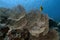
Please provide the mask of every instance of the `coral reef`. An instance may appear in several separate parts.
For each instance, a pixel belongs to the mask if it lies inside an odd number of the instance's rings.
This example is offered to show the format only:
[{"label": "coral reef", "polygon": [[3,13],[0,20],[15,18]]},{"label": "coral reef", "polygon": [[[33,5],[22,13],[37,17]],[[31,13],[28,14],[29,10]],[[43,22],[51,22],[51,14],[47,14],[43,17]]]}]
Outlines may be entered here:
[{"label": "coral reef", "polygon": [[[0,40],[59,40],[58,32],[55,30],[54,29],[50,29],[50,27],[49,27],[49,18],[48,18],[48,15],[45,15],[38,10],[32,10],[29,13],[26,12],[25,9],[21,6],[19,5],[11,9],[1,8],[0,13],[1,13],[0,15],[2,16],[0,16]],[[4,13],[2,14],[2,13]],[[4,15],[3,15],[4,14]],[[7,15],[6,15],[7,14]]]}]

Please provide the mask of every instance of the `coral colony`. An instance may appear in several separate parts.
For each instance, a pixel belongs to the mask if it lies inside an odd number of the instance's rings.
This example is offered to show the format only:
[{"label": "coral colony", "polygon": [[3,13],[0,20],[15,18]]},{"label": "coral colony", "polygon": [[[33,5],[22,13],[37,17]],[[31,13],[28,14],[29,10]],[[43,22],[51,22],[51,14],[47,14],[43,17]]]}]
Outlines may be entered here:
[{"label": "coral colony", "polygon": [[47,14],[45,15],[39,10],[35,9],[37,10],[31,10],[31,11],[27,13],[24,8],[20,5],[17,5],[17,6],[11,9],[5,8],[0,8],[0,40],[59,40],[58,32],[56,30],[52,29],[50,29],[49,24],[49,19]]}]

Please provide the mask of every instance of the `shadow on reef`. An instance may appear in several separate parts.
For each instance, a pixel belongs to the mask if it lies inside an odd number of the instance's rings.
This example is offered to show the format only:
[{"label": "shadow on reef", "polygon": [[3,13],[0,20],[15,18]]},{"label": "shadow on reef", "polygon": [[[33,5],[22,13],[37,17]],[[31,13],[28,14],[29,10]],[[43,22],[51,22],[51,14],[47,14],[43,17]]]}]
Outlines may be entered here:
[{"label": "shadow on reef", "polygon": [[53,27],[51,26],[56,27],[57,27],[57,24],[59,24],[55,21],[51,19],[49,19],[49,27]]},{"label": "shadow on reef", "polygon": [[58,25],[59,23],[51,19],[49,19],[49,27],[51,28],[55,28],[59,33],[60,31],[60,25]]},{"label": "shadow on reef", "polygon": [[[58,23],[53,20],[48,18],[48,15],[44,15],[44,14],[42,14],[39,10],[32,10],[32,11],[30,11],[28,14],[25,10],[21,5],[19,5],[11,9],[7,9],[7,8],[0,8],[0,40],[59,40],[59,37],[58,34],[60,29],[60,25],[57,25]],[[58,30],[56,31],[56,30]],[[57,32],[58,31],[58,32]],[[51,35],[52,34],[52,35]]]},{"label": "shadow on reef", "polygon": [[[59,36],[60,37],[60,25],[59,23],[51,19],[49,19],[49,25],[50,29],[56,29],[54,30],[58,31]],[[60,40],[60,38],[59,38],[59,40]],[[59,24],[59,25],[58,26],[58,24]]]}]

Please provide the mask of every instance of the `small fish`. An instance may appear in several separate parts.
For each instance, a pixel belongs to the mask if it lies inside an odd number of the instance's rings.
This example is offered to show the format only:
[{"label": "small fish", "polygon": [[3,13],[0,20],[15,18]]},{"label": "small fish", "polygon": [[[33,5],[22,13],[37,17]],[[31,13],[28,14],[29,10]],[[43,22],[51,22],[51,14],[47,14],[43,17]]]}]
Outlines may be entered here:
[{"label": "small fish", "polygon": [[43,7],[41,5],[40,10],[41,11],[43,11]]}]

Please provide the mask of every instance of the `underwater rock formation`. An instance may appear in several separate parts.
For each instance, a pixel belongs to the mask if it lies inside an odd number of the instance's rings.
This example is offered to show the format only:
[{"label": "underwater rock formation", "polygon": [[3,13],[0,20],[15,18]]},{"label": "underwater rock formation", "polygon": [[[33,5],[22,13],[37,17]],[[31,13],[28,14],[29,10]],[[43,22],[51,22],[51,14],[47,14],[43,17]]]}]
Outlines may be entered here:
[{"label": "underwater rock formation", "polygon": [[50,30],[44,37],[41,32],[40,36],[39,34],[39,37],[32,36],[30,39],[31,40],[59,40],[58,33],[56,30]]},{"label": "underwater rock formation", "polygon": [[28,22],[26,26],[27,26],[27,28],[31,34],[37,37],[38,35],[39,37],[39,34],[43,32],[43,36],[44,35],[49,31],[49,27],[48,16],[46,15],[41,14],[40,11],[36,10],[31,11],[28,15],[28,19],[27,17]]},{"label": "underwater rock formation", "polygon": [[24,17],[26,12],[25,13],[25,9],[20,5],[17,6],[11,9],[13,10],[10,12],[10,17],[7,19],[11,19],[17,21]]},{"label": "underwater rock formation", "polygon": [[4,40],[5,36],[6,36],[9,29],[7,26],[1,26],[0,24],[0,40]]},{"label": "underwater rock formation", "polygon": [[49,16],[41,14],[39,10],[32,10],[34,11],[29,12],[31,13],[25,14],[26,15],[17,21],[11,20],[10,22],[10,26],[8,23],[8,25],[10,29],[10,31],[13,29],[21,29],[25,28],[28,29],[31,34],[35,36],[39,36],[39,34],[43,32],[43,35],[47,34],[49,30],[49,26],[48,17]]},{"label": "underwater rock formation", "polygon": [[[0,31],[0,39],[3,40],[59,40],[58,32],[55,30],[49,28],[50,24],[49,26],[49,20],[48,15],[46,15],[42,14],[39,10],[32,10],[28,13],[26,13],[25,9],[21,6],[19,5],[11,9],[6,9],[6,12],[5,10],[1,11],[0,12],[1,13],[0,20],[0,24],[1,25],[3,26],[2,29],[1,26],[0,27],[1,29]],[[2,13],[6,13],[9,14],[5,16],[3,15],[2,17]]]},{"label": "underwater rock formation", "polygon": [[21,30],[19,29],[14,29],[16,30],[12,30],[8,36],[10,40],[29,40],[30,36],[30,34],[28,30],[26,29]]},{"label": "underwater rock formation", "polygon": [[12,30],[8,36],[9,40],[59,40],[58,32],[55,30],[51,30],[45,35],[41,34],[43,33],[39,34],[39,36],[38,37],[31,35],[27,29],[19,30],[21,29],[14,29],[16,30]]}]

